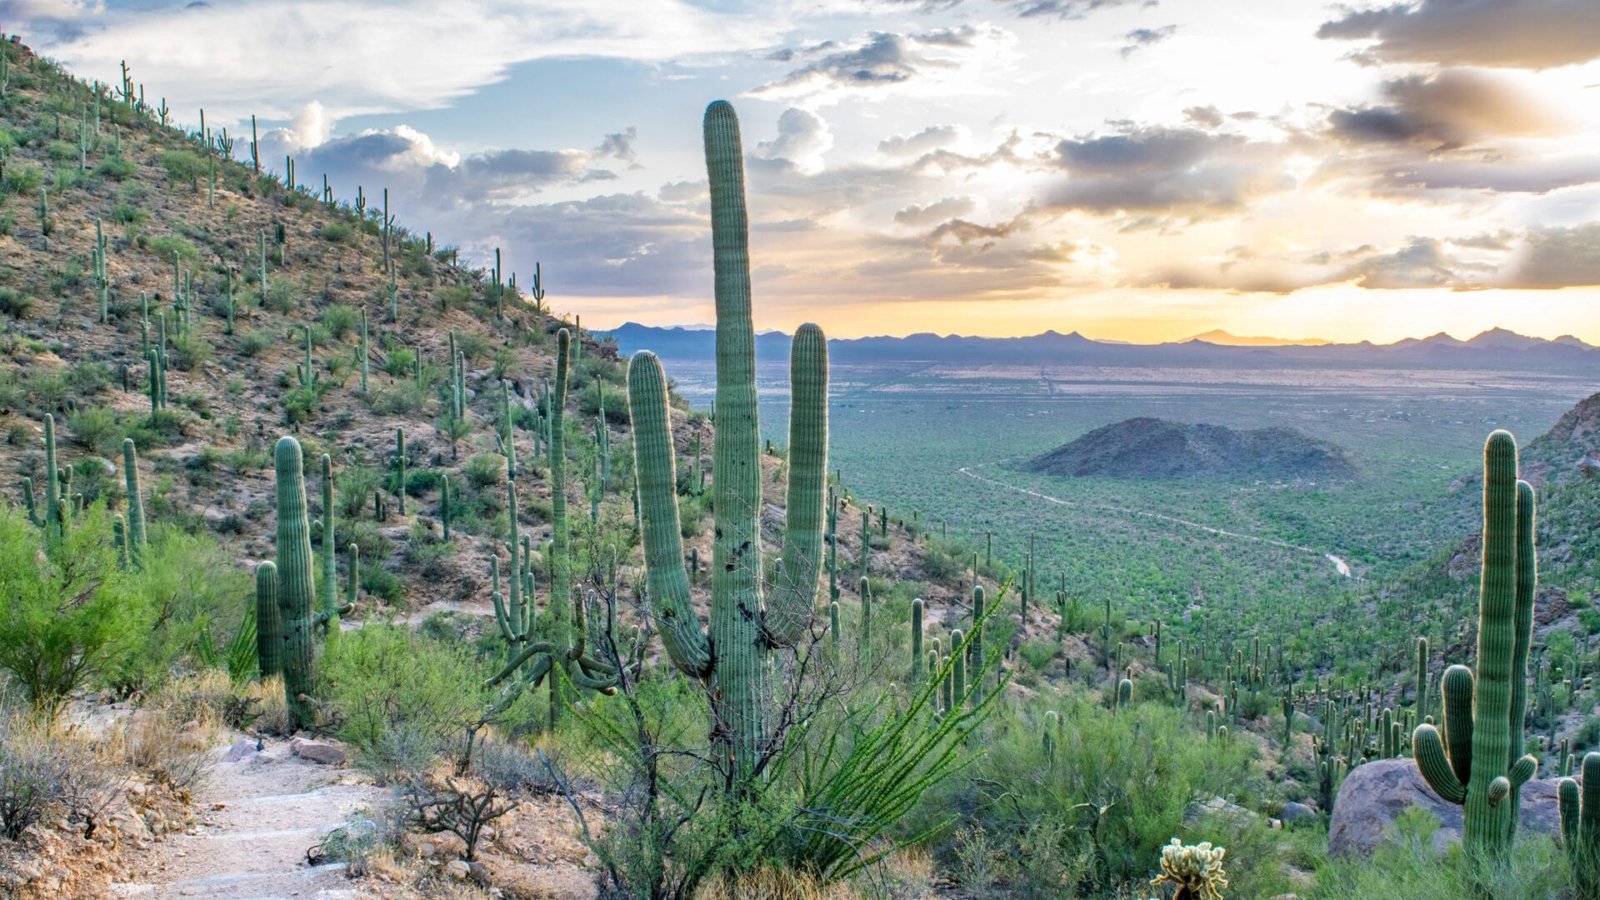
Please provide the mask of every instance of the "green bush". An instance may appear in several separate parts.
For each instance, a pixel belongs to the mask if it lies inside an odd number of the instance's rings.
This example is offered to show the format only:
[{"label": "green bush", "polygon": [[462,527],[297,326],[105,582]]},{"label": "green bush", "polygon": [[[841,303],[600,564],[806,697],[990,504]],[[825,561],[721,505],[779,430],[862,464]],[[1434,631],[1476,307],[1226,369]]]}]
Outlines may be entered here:
[{"label": "green bush", "polygon": [[0,597],[0,666],[36,708],[53,718],[74,691],[97,684],[129,659],[154,622],[149,608],[118,566],[118,556],[112,542],[111,516],[97,503],[74,517],[64,539],[48,542],[20,509],[0,505],[0,583],[6,586]]},{"label": "green bush", "polygon": [[475,488],[481,490],[500,484],[504,481],[507,469],[506,457],[499,454],[482,454],[469,459],[463,468],[468,482]]},{"label": "green bush", "polygon": [[319,235],[322,239],[331,243],[349,243],[355,234],[352,226],[346,224],[334,222],[323,226],[319,231]]},{"label": "green bush", "polygon": [[0,179],[0,192],[9,195],[21,195],[31,197],[36,194],[43,183],[44,174],[40,167],[26,162],[9,160]]},{"label": "green bush", "polygon": [[340,717],[339,735],[368,757],[399,737],[418,740],[435,751],[460,738],[466,727],[476,721],[487,707],[484,674],[463,649],[413,633],[407,626],[370,622],[361,629],[344,634],[322,663],[320,674],[327,686],[324,695]]},{"label": "green bush", "polygon": [[121,427],[114,412],[108,409],[92,407],[83,409],[71,416],[68,423],[73,436],[80,445],[96,453],[108,456],[120,445],[121,435]]},{"label": "green bush", "polygon": [[208,171],[205,162],[195,153],[185,150],[166,150],[161,153],[160,160],[168,175],[173,183],[187,181],[193,190],[198,190],[198,180]]},{"label": "green bush", "polygon": [[348,305],[339,304],[330,306],[323,312],[321,323],[330,338],[334,340],[341,340],[356,330],[360,323],[360,311]]}]

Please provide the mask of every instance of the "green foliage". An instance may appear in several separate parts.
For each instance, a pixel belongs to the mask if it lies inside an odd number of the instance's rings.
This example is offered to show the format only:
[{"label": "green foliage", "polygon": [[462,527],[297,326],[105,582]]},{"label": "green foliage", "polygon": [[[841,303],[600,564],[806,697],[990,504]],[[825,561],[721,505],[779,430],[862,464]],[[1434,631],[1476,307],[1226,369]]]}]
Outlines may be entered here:
[{"label": "green foliage", "polygon": [[157,623],[141,636],[139,646],[114,673],[116,684],[123,689],[147,689],[162,683],[190,663],[226,665],[229,657],[216,651],[234,644],[251,605],[254,587],[250,575],[237,564],[237,557],[208,534],[169,527],[152,527],[140,570],[130,578],[135,608],[142,609]]},{"label": "green foliage", "polygon": [[360,323],[360,312],[352,306],[341,304],[336,304],[328,307],[324,310],[321,319],[321,323],[328,337],[334,340],[342,340],[347,336],[354,332]]},{"label": "green foliage", "polygon": [[146,246],[147,250],[170,269],[173,256],[177,255],[182,265],[193,267],[199,264],[200,255],[194,244],[187,239],[178,235],[163,235],[149,239]]},{"label": "green foliage", "polygon": [[0,597],[0,666],[35,707],[53,717],[75,690],[100,683],[136,652],[153,621],[151,611],[118,567],[118,555],[112,544],[111,516],[98,504],[73,517],[65,538],[45,546],[42,534],[19,509],[0,505],[0,583],[7,585]]},{"label": "green foliage", "polygon": [[[1164,705],[1140,704],[1118,712],[1076,697],[1059,708],[1061,733],[1071,737],[1045,744],[1043,718],[1013,705],[994,715],[979,741],[989,750],[974,766],[972,778],[949,782],[931,794],[919,824],[932,825],[950,809],[968,810],[962,825],[982,830],[990,841],[1001,841],[1001,855],[1020,857],[1023,837],[1042,829],[1053,836],[1056,859],[1065,867],[1086,853],[1099,861],[1085,875],[1086,883],[1064,887],[1088,891],[1101,890],[1146,876],[1173,835],[1188,835],[1184,813],[1191,802],[1215,796],[1240,796],[1253,787],[1245,775],[1254,750],[1246,740],[1199,741],[1179,710]],[[1034,885],[1032,896],[1060,896],[1061,885]],[[959,852],[960,839],[946,845]]]},{"label": "green foliage", "polygon": [[333,652],[323,658],[320,675],[326,683],[325,696],[343,721],[338,734],[364,754],[374,754],[399,735],[410,733],[437,751],[462,735],[466,727],[476,721],[486,706],[483,684],[485,674],[462,648],[420,635],[403,625],[370,623],[341,637]]},{"label": "green foliage", "polygon": [[160,156],[160,161],[172,182],[188,182],[193,190],[199,190],[199,179],[208,172],[207,164],[196,154],[189,150],[164,150]]},{"label": "green foliage", "polygon": [[323,226],[318,233],[322,239],[331,243],[350,243],[354,236],[354,228],[350,225],[337,222],[332,222]]}]

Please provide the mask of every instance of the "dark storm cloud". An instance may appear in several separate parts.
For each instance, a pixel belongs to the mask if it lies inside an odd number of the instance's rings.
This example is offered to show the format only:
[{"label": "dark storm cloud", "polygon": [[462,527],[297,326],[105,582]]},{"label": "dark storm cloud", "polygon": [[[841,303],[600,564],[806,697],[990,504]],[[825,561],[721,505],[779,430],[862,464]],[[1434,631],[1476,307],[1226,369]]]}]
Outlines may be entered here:
[{"label": "dark storm cloud", "polygon": [[1160,43],[1168,39],[1174,35],[1177,29],[1177,25],[1169,25],[1157,28],[1139,28],[1126,32],[1122,37],[1124,44],[1119,51],[1123,58],[1127,58],[1140,49]]},{"label": "dark storm cloud", "polygon": [[1341,17],[1322,24],[1316,35],[1323,39],[1377,41],[1362,54],[1380,62],[1426,62],[1443,64],[1542,69],[1584,62],[1600,57],[1600,4],[1592,0],[1423,0],[1419,3],[1403,3],[1372,9],[1346,9]]}]

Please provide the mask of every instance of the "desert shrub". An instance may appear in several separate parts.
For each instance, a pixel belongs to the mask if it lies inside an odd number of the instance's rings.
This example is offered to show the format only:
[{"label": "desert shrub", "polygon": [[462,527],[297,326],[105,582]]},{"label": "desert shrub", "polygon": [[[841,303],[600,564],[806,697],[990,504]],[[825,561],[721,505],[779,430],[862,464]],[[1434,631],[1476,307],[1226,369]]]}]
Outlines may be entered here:
[{"label": "desert shrub", "polygon": [[95,173],[100,176],[109,178],[116,181],[122,181],[135,173],[137,167],[133,162],[119,156],[109,156],[102,159],[95,167]]},{"label": "desert shrub", "polygon": [[474,489],[482,490],[503,483],[507,469],[506,457],[498,454],[481,454],[468,460],[463,469],[469,483]]},{"label": "desert shrub", "polygon": [[206,163],[197,155],[189,150],[164,150],[159,158],[172,183],[187,181],[193,189],[198,190],[198,181],[207,171]]},{"label": "desert shrub", "polygon": [[116,683],[125,689],[146,688],[162,684],[175,670],[223,660],[215,649],[235,642],[243,621],[252,619],[253,580],[208,533],[173,527],[153,527],[148,540],[141,569],[129,576],[129,585],[137,606],[145,610],[155,624],[145,629],[138,644],[115,673]]},{"label": "desert shrub", "polygon": [[419,752],[436,752],[458,738],[487,708],[482,685],[485,675],[460,648],[419,636],[403,625],[370,623],[361,629],[345,634],[327,656],[320,671],[327,684],[325,695],[342,720],[338,734],[361,754],[381,764],[388,764],[382,757],[393,756],[399,741],[422,747]]},{"label": "desert shrub", "polygon": [[270,279],[265,295],[263,306],[266,310],[277,313],[286,313],[296,308],[300,301],[300,292],[294,283],[285,278]]},{"label": "desert shrub", "polygon": [[265,351],[277,343],[279,339],[276,333],[268,329],[254,329],[243,336],[239,343],[239,351],[243,356],[254,357]]},{"label": "desert shrub", "polygon": [[[1248,741],[1198,739],[1180,711],[1164,705],[1141,704],[1116,712],[1082,699],[1073,699],[1060,709],[1061,735],[1046,745],[1042,710],[1032,717],[1014,706],[992,720],[982,742],[988,749],[968,778],[950,781],[932,796],[925,815],[937,816],[949,809],[971,810],[963,819],[965,833],[945,845],[954,858],[975,857],[975,849],[963,845],[981,839],[1000,860],[1026,861],[1038,871],[1072,872],[1075,884],[1033,884],[1025,896],[1060,896],[1073,890],[1094,892],[1146,877],[1164,844],[1184,829],[1186,807],[1194,801],[1250,788],[1240,776],[1254,752]],[[1024,876],[1015,870],[999,873],[1010,880]],[[1037,858],[1047,849],[1054,854],[1054,862]],[[1095,860],[1087,871],[1078,860]]]},{"label": "desert shrub", "polygon": [[114,412],[108,409],[92,407],[79,410],[69,418],[68,423],[75,440],[82,446],[96,453],[109,456],[121,442],[121,427]]},{"label": "desert shrub", "polygon": [[216,353],[210,343],[196,332],[184,332],[169,337],[169,356],[172,366],[179,371],[191,371],[213,358]]},{"label": "desert shrub", "polygon": [[220,738],[229,702],[234,696],[232,684],[224,673],[212,671],[178,679],[168,684],[122,725],[121,742],[126,763],[178,791],[191,792],[201,785],[208,774],[209,750]]},{"label": "desert shrub", "polygon": [[194,267],[199,265],[200,254],[192,242],[180,235],[163,235],[149,239],[145,249],[170,268],[175,253],[182,264]]},{"label": "desert shrub", "polygon": [[18,716],[10,715],[0,720],[0,835],[11,841],[18,841],[27,829],[38,823],[65,794],[64,786],[69,774],[66,760],[59,755],[51,753],[48,739],[35,728],[31,728]]},{"label": "desert shrub", "polygon": [[360,311],[348,305],[337,304],[327,307],[324,311],[321,319],[321,323],[328,336],[335,340],[340,340],[353,332],[360,325]]},{"label": "desert shrub", "polygon": [[334,222],[324,225],[319,231],[319,235],[322,239],[331,243],[349,243],[355,234],[352,226],[342,223]]},{"label": "desert shrub", "polygon": [[32,197],[37,194],[43,182],[44,174],[41,168],[36,165],[20,161],[8,161],[0,181],[0,193]]},{"label": "desert shrub", "polygon": [[384,362],[384,371],[392,377],[406,377],[412,375],[417,357],[416,351],[410,348],[400,347],[389,351]]},{"label": "desert shrub", "polygon": [[593,387],[581,392],[578,397],[580,409],[588,421],[592,421],[599,413],[603,402],[606,421],[611,424],[624,425],[629,421],[627,395],[622,388],[606,384],[601,387],[601,396],[597,396],[596,391]]},{"label": "desert shrub", "polygon": [[32,295],[9,288],[0,289],[0,312],[15,319],[27,319],[36,305],[36,300]]},{"label": "desert shrub", "polygon": [[102,505],[97,504],[76,515],[65,537],[47,541],[20,509],[0,505],[0,583],[7,587],[0,595],[0,665],[37,709],[52,719],[73,692],[98,681],[124,663],[137,648],[154,620],[149,608],[118,566],[118,556],[112,544],[111,518]]}]

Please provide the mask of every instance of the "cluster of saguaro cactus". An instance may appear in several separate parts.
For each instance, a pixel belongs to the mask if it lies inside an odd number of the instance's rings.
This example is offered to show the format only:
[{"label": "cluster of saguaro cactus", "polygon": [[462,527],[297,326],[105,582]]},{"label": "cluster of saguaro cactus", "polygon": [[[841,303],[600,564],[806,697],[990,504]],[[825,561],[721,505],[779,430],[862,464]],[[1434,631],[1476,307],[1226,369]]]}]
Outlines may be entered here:
[{"label": "cluster of saguaro cactus", "polygon": [[1482,558],[1476,671],[1461,665],[1450,665],[1442,678],[1443,731],[1427,723],[1418,726],[1412,739],[1419,772],[1442,798],[1464,806],[1463,841],[1470,851],[1498,854],[1508,848],[1516,829],[1520,786],[1536,773],[1537,758],[1522,754],[1527,686],[1526,665],[1531,636],[1536,575],[1534,494],[1531,486],[1517,478],[1517,448],[1511,433],[1497,430],[1488,437],[1484,453]]},{"label": "cluster of saguaro cactus", "polygon": [[719,100],[706,109],[704,128],[712,213],[717,333],[717,437],[713,459],[714,530],[710,630],[703,630],[690,604],[676,494],[675,455],[668,415],[666,380],[658,358],[642,351],[630,361],[628,381],[649,595],[669,658],[686,674],[711,682],[718,741],[732,763],[732,782],[742,784],[758,774],[770,737],[769,712],[773,695],[771,650],[794,642],[812,620],[821,564],[827,445],[827,349],[821,329],[809,324],[798,328],[791,345],[792,398],[785,533],[778,571],[768,587],[761,553],[761,478],[743,161],[737,119],[730,105]]},{"label": "cluster of saguaro cactus", "polygon": [[550,399],[553,419],[551,476],[553,537],[548,554],[551,572],[551,592],[545,615],[540,621],[533,615],[534,583],[529,542],[519,531],[516,480],[508,477],[510,573],[509,603],[498,589],[498,562],[494,563],[492,597],[500,630],[510,649],[505,667],[488,684],[506,684],[490,713],[503,708],[523,691],[533,689],[548,677],[550,696],[548,711],[550,727],[555,727],[569,698],[562,681],[608,693],[617,685],[617,672],[608,664],[588,656],[587,609],[573,593],[565,492],[565,471],[561,421],[568,380],[568,331],[558,332],[555,389]]},{"label": "cluster of saguaro cactus", "polygon": [[1600,896],[1600,753],[1590,752],[1583,757],[1581,771],[1581,784],[1570,777],[1562,777],[1557,786],[1562,841],[1582,897]]}]

